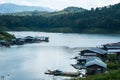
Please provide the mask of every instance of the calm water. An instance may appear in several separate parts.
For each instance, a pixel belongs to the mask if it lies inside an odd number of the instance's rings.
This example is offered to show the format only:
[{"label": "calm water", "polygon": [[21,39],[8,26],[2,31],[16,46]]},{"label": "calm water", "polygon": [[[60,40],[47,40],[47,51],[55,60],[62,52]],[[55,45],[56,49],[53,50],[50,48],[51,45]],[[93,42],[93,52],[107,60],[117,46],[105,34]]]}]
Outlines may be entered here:
[{"label": "calm water", "polygon": [[[76,55],[73,49],[73,48],[80,47],[91,47],[100,46],[101,44],[115,42],[119,42],[120,40],[120,35],[112,35],[106,34],[108,35],[89,34],[76,34],[52,33],[34,32],[9,32],[17,37],[34,36],[46,36],[50,37],[50,42],[48,43],[30,44],[28,44],[20,46],[13,46],[10,48],[0,48],[0,76],[5,76],[5,79],[3,80],[52,80],[53,76],[45,75],[44,74],[45,71],[49,69],[52,70],[59,69],[65,71],[77,71],[69,64],[75,63],[75,61],[69,59]],[[56,76],[57,80],[62,80],[62,77],[57,77]]]}]

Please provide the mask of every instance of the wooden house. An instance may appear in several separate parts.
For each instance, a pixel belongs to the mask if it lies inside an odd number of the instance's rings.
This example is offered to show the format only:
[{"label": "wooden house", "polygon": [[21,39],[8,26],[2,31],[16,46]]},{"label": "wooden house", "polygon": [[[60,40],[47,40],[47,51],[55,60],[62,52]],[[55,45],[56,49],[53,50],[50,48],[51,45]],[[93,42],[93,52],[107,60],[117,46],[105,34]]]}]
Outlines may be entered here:
[{"label": "wooden house", "polygon": [[12,39],[10,42],[11,45],[23,45],[25,43],[25,39],[23,38],[15,38],[17,39]]},{"label": "wooden house", "polygon": [[8,41],[4,40],[0,40],[0,46],[3,47],[1,46],[10,47],[10,43]]},{"label": "wooden house", "polygon": [[107,68],[107,65],[101,60],[99,58],[91,57],[91,59],[88,59],[85,65],[87,73],[85,74],[90,75],[92,75],[101,73],[105,73]]},{"label": "wooden house", "polygon": [[103,46],[103,49],[107,50],[116,49],[120,49],[120,42],[116,42],[118,43],[113,43],[101,45]]},{"label": "wooden house", "polygon": [[91,57],[95,56],[100,58],[104,61],[105,61],[109,58],[107,56],[107,51],[99,48],[91,48],[81,51],[80,55],[83,56],[90,57],[91,55]]},{"label": "wooden house", "polygon": [[84,69],[84,65],[85,67],[87,57],[85,56],[78,56],[76,57],[77,63],[75,64],[70,64],[76,69]]},{"label": "wooden house", "polygon": [[112,50],[108,50],[108,53],[113,54],[117,55],[116,56],[116,59],[120,60],[120,49],[114,49]]},{"label": "wooden house", "polygon": [[46,42],[49,42],[49,37],[46,37],[42,36],[40,37],[35,37],[35,42],[42,42],[40,41],[44,42],[42,41]]},{"label": "wooden house", "polygon": [[118,43],[111,43],[102,45],[104,50],[107,50],[108,52],[109,53],[116,54],[116,59],[119,59],[120,61],[120,42],[116,42]]},{"label": "wooden house", "polygon": [[25,43],[34,43],[35,42],[35,38],[30,36],[28,36],[23,39],[25,39]]},{"label": "wooden house", "polygon": [[77,61],[77,63],[80,63],[81,65],[85,65],[86,61],[86,59],[89,57],[83,56],[78,56]]}]

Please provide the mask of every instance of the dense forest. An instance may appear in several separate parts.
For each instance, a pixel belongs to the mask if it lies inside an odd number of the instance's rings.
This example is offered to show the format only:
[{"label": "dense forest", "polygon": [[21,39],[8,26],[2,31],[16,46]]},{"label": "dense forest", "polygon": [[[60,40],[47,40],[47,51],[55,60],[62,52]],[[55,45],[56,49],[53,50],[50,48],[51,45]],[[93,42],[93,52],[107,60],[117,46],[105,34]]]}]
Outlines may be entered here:
[{"label": "dense forest", "polygon": [[0,18],[0,28],[1,30],[12,31],[39,31],[56,32],[66,32],[83,33],[120,33],[120,3],[118,4],[112,5],[98,8],[89,10],[85,10],[81,12],[80,12],[65,14],[56,15],[48,17],[42,16],[38,15],[40,16],[35,15],[29,16],[21,16],[5,15],[1,15]]}]

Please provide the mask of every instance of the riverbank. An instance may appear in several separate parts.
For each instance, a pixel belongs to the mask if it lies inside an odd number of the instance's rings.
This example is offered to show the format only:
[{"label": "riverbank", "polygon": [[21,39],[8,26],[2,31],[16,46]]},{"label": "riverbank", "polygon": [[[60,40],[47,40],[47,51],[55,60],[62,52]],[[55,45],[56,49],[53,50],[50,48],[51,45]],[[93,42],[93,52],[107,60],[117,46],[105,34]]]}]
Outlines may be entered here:
[{"label": "riverbank", "polygon": [[15,36],[3,31],[0,31],[0,40],[8,40],[15,39]]}]

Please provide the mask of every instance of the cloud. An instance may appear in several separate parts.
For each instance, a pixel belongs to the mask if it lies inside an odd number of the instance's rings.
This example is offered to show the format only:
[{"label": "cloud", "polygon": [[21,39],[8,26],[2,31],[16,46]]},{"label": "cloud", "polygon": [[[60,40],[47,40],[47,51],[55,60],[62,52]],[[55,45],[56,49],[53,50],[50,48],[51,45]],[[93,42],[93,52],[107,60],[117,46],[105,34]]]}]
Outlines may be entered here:
[{"label": "cloud", "polygon": [[69,6],[69,0],[36,0],[36,2],[31,2],[34,4],[32,5],[43,6],[48,7],[56,9],[62,9],[68,6]]},{"label": "cloud", "polygon": [[6,3],[5,2],[4,0],[0,0],[1,5],[2,3]]},{"label": "cloud", "polygon": [[106,6],[112,4],[119,3],[120,1],[120,0],[70,0],[71,5],[77,6],[89,9],[92,8],[101,7]]},{"label": "cloud", "polygon": [[20,1],[18,1],[17,4],[24,5],[32,6],[32,3],[30,1],[22,0]]},{"label": "cloud", "polygon": [[93,8],[98,7],[107,6],[105,5],[115,4],[120,2],[120,0],[0,0],[0,3],[13,3],[22,5],[37,6],[49,7],[55,9],[62,9],[69,6],[73,6],[82,7],[88,9],[92,8],[93,6]]},{"label": "cloud", "polygon": [[27,0],[10,0],[5,2],[12,3],[13,3],[21,5],[27,5],[32,6],[32,2],[31,2]]},{"label": "cloud", "polygon": [[27,5],[32,6],[32,2],[25,0],[0,0],[1,5],[3,3],[12,3],[22,5]]}]

